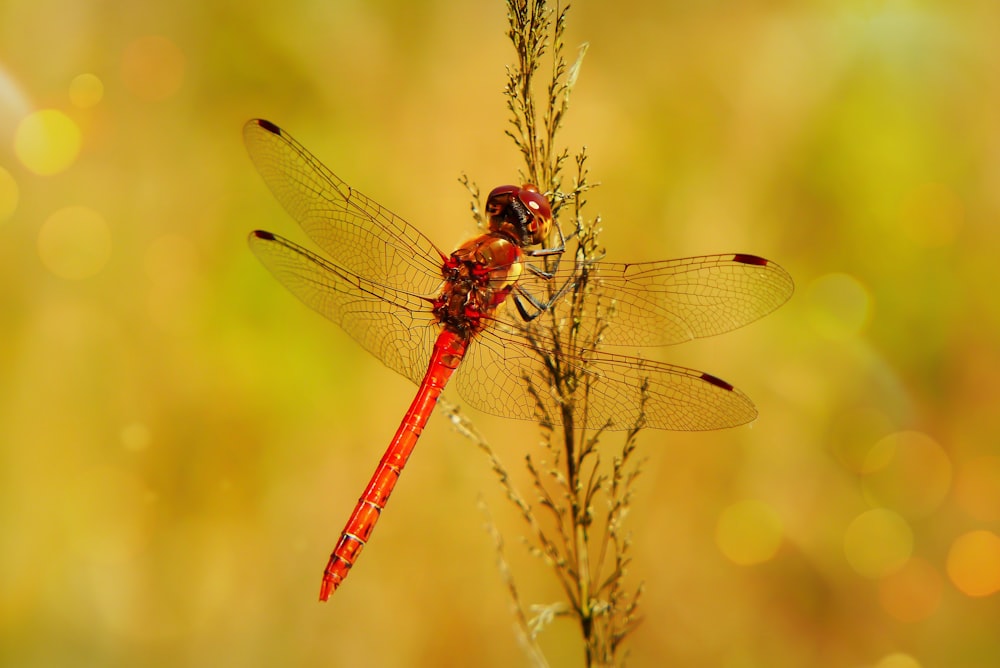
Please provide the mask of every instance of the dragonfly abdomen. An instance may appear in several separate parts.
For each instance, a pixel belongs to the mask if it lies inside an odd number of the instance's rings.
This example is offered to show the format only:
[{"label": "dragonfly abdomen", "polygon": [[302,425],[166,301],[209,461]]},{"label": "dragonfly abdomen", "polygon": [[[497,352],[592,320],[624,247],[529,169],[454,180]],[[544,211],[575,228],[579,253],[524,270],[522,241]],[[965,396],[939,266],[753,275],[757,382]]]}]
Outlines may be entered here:
[{"label": "dragonfly abdomen", "polygon": [[324,570],[320,594],[320,601],[326,601],[343,581],[369,539],[409,457],[412,452],[443,389],[463,358],[469,342],[468,337],[445,328],[436,340],[427,371],[415,397],[361,497],[346,524]]}]

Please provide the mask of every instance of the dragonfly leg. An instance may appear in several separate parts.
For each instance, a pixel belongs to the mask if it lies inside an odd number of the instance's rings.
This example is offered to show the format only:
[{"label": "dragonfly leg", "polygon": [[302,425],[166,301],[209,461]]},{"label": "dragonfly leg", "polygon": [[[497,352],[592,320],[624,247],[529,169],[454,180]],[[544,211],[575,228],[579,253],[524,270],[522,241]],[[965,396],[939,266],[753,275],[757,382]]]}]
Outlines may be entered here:
[{"label": "dragonfly leg", "polygon": [[565,236],[560,225],[556,222],[555,227],[558,234],[558,244],[553,247],[541,249],[526,250],[525,254],[531,257],[559,256],[565,252],[567,238]]},{"label": "dragonfly leg", "polygon": [[[513,296],[514,303],[522,319],[526,322],[530,322],[536,318],[542,313],[547,311],[560,301],[565,295],[576,283],[574,279],[569,279],[560,287],[556,293],[546,300],[542,301],[519,285],[515,287],[515,293]],[[527,301],[534,310],[529,312],[522,301],[522,297]]]}]

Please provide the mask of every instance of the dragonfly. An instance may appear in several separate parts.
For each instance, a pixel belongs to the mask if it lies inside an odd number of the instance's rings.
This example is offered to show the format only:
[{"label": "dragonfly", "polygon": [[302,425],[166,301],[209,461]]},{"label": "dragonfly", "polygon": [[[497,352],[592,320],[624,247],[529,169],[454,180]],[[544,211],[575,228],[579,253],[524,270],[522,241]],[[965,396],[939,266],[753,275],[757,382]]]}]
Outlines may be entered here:
[{"label": "dragonfly", "polygon": [[[535,326],[541,313],[552,313],[582,279],[579,261],[548,262],[563,251],[566,238],[554,234],[551,202],[534,186],[500,186],[490,191],[484,208],[489,228],[446,254],[415,227],[341,180],[286,132],[270,121],[255,118],[244,125],[244,140],[253,163],[273,195],[324,254],[316,253],[271,232],[254,230],[248,244],[267,269],[301,301],[338,325],[384,364],[420,387],[345,525],[324,569],[319,598],[324,602],[341,585],[367,543],[443,389],[454,374],[458,392],[474,409],[511,418],[538,419],[540,410],[555,424],[564,424],[558,393],[550,391],[552,369],[575,373],[587,382],[587,409],[575,427],[622,430],[640,423],[651,428],[688,431],[721,429],[746,424],[758,415],[751,399],[728,382],[704,372],[611,351],[625,347],[669,345],[734,330],[773,311],[790,297],[794,284],[786,270],[757,255],[735,253],[642,263],[588,262],[587,279],[610,309],[575,314],[574,326],[600,344],[585,350],[569,350]],[[560,240],[546,247],[551,234]]]}]

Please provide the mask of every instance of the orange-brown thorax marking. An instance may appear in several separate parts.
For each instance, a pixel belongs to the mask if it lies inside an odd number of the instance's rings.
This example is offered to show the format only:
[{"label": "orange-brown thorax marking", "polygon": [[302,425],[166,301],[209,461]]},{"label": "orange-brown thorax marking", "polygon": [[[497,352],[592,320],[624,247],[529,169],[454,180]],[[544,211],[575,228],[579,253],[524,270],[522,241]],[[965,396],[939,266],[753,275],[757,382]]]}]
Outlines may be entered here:
[{"label": "orange-brown thorax marking", "polygon": [[505,234],[494,232],[471,239],[454,251],[445,262],[442,269],[445,280],[445,284],[440,296],[434,301],[433,312],[442,324],[467,338],[481,329],[486,324],[481,319],[488,318],[507,297],[521,273],[523,253],[520,247]]}]

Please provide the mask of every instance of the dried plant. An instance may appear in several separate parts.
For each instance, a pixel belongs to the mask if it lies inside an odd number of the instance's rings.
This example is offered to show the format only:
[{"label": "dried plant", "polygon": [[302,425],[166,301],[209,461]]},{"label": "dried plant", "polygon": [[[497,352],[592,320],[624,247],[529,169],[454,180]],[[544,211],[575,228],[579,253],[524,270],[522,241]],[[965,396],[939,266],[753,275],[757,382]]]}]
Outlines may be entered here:
[{"label": "dried plant", "polygon": [[[527,527],[526,545],[554,574],[566,599],[525,608],[504,555],[504,541],[492,520],[488,521],[522,641],[535,665],[547,665],[537,641],[539,633],[556,618],[570,618],[579,625],[587,666],[623,665],[626,655],[623,642],[638,622],[637,609],[642,587],[628,588],[625,582],[631,545],[624,523],[642,461],[635,457],[636,438],[643,425],[643,410],[609,463],[597,449],[605,430],[582,428],[587,423],[588,395],[585,352],[599,347],[603,325],[583,331],[576,327],[582,313],[612,316],[613,305],[602,303],[599,289],[588,280],[589,265],[602,255],[598,241],[600,218],[585,218],[586,194],[591,188],[584,149],[572,156],[567,149],[556,149],[556,136],[563,122],[586,47],[582,46],[572,64],[567,63],[564,40],[568,7],[551,6],[543,0],[507,0],[509,27],[508,34],[516,53],[516,62],[508,68],[504,94],[510,115],[507,133],[524,159],[521,180],[537,184],[551,201],[555,221],[570,229],[565,255],[538,258],[546,272],[560,262],[574,262],[574,281],[557,302],[524,328],[543,360],[554,345],[559,353],[584,360],[584,365],[569,369],[548,363],[548,387],[532,385],[542,437],[540,454],[525,456],[532,493],[522,494],[490,445],[452,405],[444,408],[457,428],[486,452],[508,499],[516,508]],[[472,212],[477,221],[483,222],[478,187],[464,176],[462,181],[473,196]],[[574,167],[571,187],[565,188],[567,165]],[[565,286],[552,284],[548,297],[554,299]],[[557,398],[555,402],[542,400],[543,392]],[[560,415],[551,415],[553,404]]]}]

